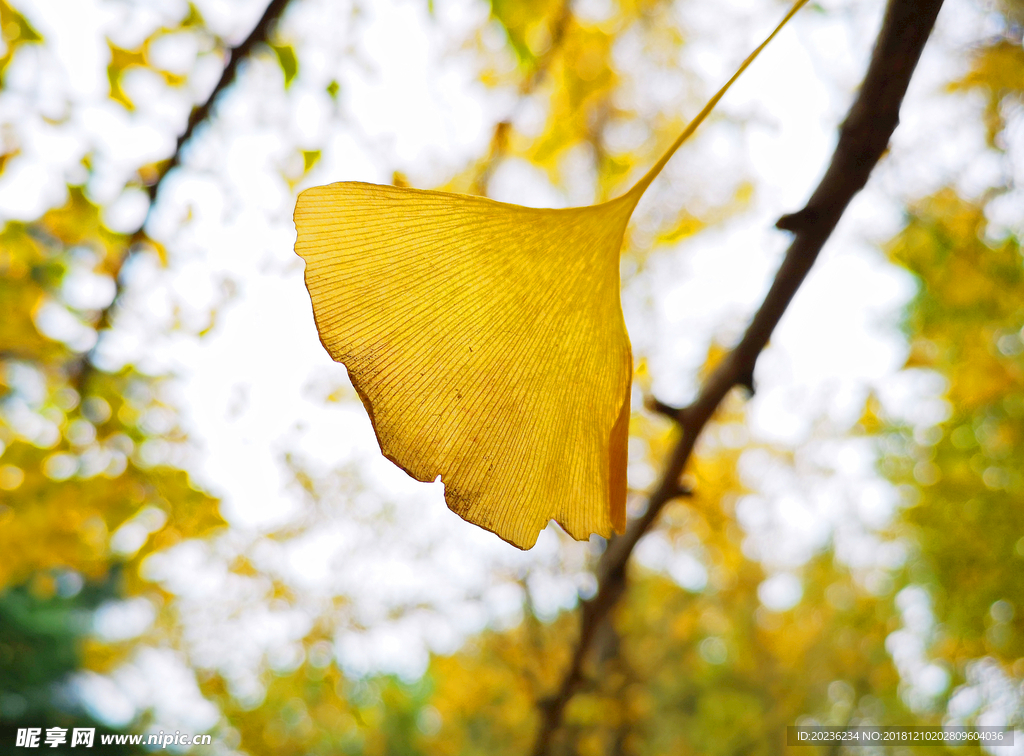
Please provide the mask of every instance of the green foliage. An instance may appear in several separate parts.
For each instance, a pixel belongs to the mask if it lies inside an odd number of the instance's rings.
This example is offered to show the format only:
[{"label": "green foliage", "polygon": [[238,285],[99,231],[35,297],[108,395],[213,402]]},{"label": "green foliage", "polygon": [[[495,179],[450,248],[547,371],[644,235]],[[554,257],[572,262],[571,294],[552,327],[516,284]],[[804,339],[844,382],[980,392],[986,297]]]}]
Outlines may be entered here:
[{"label": "green foliage", "polygon": [[52,707],[53,686],[79,667],[81,662],[78,644],[87,633],[90,621],[89,610],[95,608],[102,600],[113,598],[112,581],[97,587],[90,585],[76,597],[65,598],[47,587],[45,580],[37,579],[34,588],[24,585],[10,588],[0,595],[0,620],[5,630],[0,646],[0,690],[8,700],[4,713],[20,710],[20,715],[35,719]]},{"label": "green foliage", "polygon": [[[92,728],[111,733],[111,728],[93,719],[65,694],[63,689],[72,674],[84,666],[83,645],[90,631],[93,611],[102,603],[117,596],[117,577],[113,574],[104,582],[80,584],[77,574],[66,572],[52,574],[38,571],[31,583],[12,587],[0,592],[0,735],[0,744],[14,744],[18,727],[35,727]],[[120,754],[142,753],[141,749],[128,746],[116,746],[113,752]],[[58,754],[76,753],[67,746],[51,751]]]},{"label": "green foliage", "polygon": [[885,446],[890,452],[883,464],[888,476],[916,490],[916,503],[903,517],[919,548],[915,576],[932,590],[945,637],[944,658],[961,668],[969,659],[988,655],[1010,664],[1024,655],[1024,555],[1020,546],[1024,531],[1024,412],[1024,261],[1018,239],[987,239],[984,206],[965,201],[947,189],[921,202],[912,210],[907,226],[890,247],[891,257],[919,277],[919,291],[909,310],[906,324],[911,340],[910,366],[936,371],[946,379],[945,397],[951,409],[949,418],[920,437],[894,428]]}]

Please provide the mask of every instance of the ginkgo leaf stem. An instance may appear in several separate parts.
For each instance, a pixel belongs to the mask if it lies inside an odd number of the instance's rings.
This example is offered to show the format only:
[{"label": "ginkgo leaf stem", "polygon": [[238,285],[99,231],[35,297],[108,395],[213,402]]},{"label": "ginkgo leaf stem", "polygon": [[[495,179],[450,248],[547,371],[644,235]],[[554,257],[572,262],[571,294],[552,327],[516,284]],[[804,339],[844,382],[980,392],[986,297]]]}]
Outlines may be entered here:
[{"label": "ginkgo leaf stem", "polygon": [[781,219],[777,226],[796,233],[771,288],[741,340],[703,384],[697,399],[674,415],[681,432],[656,488],[650,495],[643,515],[630,523],[625,534],[611,539],[597,567],[598,589],[592,598],[581,602],[580,632],[568,667],[555,694],[538,707],[540,722],[533,749],[534,756],[545,756],[550,753],[566,707],[584,679],[584,669],[599,630],[626,589],[626,567],[637,543],[651,528],[666,504],[677,495],[680,477],[694,449],[696,440],[730,390],[752,375],[758,357],[853,196],[862,188],[881,157],[898,122],[900,105],[943,0],[890,0],[865,78],[840,132],[840,137],[828,170],[803,210]]},{"label": "ginkgo leaf stem", "polygon": [[627,194],[640,196],[657,176],[681,146],[697,129],[714,109],[725,94],[767,46],[805,4],[808,0],[797,0],[771,33],[745,59],[726,83],[710,98],[702,109],[688,124],[661,157]]}]

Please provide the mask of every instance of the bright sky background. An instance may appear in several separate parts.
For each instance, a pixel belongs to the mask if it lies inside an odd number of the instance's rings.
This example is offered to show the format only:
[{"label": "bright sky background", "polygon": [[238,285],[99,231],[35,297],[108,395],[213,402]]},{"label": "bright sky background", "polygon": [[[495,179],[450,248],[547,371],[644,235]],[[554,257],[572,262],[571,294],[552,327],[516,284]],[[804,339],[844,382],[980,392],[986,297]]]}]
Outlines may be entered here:
[{"label": "bright sky background", "polygon": [[[412,676],[423,670],[427,649],[452,650],[466,632],[517,620],[524,576],[543,616],[574,603],[588,549],[549,528],[532,552],[520,552],[446,510],[440,484],[417,484],[381,456],[365,413],[317,339],[290,220],[295,195],[281,173],[301,174],[296,148],[324,149],[320,165],[296,188],[346,179],[385,182],[399,169],[418,187],[435,186],[485,152],[495,123],[513,112],[524,131],[539,117],[532,104],[516,109],[514,92],[487,89],[476,79],[482,60],[463,42],[487,19],[488,5],[478,0],[435,0],[431,18],[425,0],[372,0],[356,25],[344,0],[300,0],[286,16],[281,35],[300,50],[300,76],[285,94],[276,62],[266,55],[250,62],[164,185],[149,228],[171,250],[168,269],[145,257],[132,262],[127,314],[103,346],[108,365],[128,359],[178,374],[173,396],[193,445],[185,464],[221,500],[232,531],[213,545],[185,544],[151,563],[151,574],[179,594],[192,661],[230,669],[239,694],[260,695],[252,670],[267,648],[285,669],[310,620],[336,594],[351,596],[347,627],[332,650],[350,672],[390,668]],[[873,245],[892,236],[902,222],[897,199],[921,195],[952,179],[966,192],[977,191],[1000,168],[984,155],[979,101],[942,94],[941,86],[965,66],[970,44],[986,34],[985,17],[967,0],[948,0],[909,94],[891,154],[849,211],[757,366],[758,395],[748,404],[752,437],[799,448],[798,465],[784,469],[756,453],[744,459],[744,476],[759,493],[739,505],[740,522],[751,532],[749,551],[776,572],[761,592],[765,604],[782,609],[800,598],[800,582],[789,573],[836,532],[841,554],[879,581],[902,554],[880,549],[870,532],[886,523],[899,494],[873,474],[873,452],[865,443],[841,440],[874,389],[888,406],[922,427],[942,419],[941,385],[923,375],[899,374],[907,349],[896,328],[900,308],[914,292],[911,278],[889,265]],[[710,197],[749,177],[758,187],[749,212],[662,255],[624,281],[624,306],[635,353],[647,356],[656,396],[679,403],[694,395],[694,375],[712,338],[736,339],[766,290],[788,241],[772,224],[781,214],[799,209],[825,168],[842,118],[865,67],[884,3],[825,0],[826,15],[807,9],[778,37],[720,105],[719,112],[744,122],[714,120],[674,159],[638,213],[672,210],[700,188]],[[122,188],[138,164],[167,157],[192,101],[204,98],[219,74],[220,58],[184,35],[161,51],[164,66],[198,70],[187,91],[172,91],[141,73],[127,83],[139,109],[131,115],[106,99],[107,36],[123,47],[135,47],[180,2],[122,3],[91,0],[17,0],[47,42],[46,55],[24,53],[9,70],[0,119],[15,124],[24,148],[0,178],[0,217],[29,219],[62,202],[65,182],[84,175],[78,162],[87,151],[96,153],[88,190],[113,226],[133,230],[146,212],[140,193]],[[686,93],[654,81],[635,95],[652,114],[700,104],[781,17],[783,5],[731,0],[685,4],[683,19],[693,41],[681,53],[705,77],[704,93]],[[113,682],[96,679],[110,718],[125,717],[134,705],[157,704],[164,720],[196,728],[211,711],[173,705],[139,669],[182,669],[181,662],[156,649]],[[593,183],[586,174],[563,191],[526,164],[509,161],[498,170],[490,187],[495,198],[534,206],[592,202]],[[249,32],[265,3],[205,0],[196,3],[215,32],[235,42]],[[668,570],[685,587],[700,588],[708,578],[692,555],[675,553],[655,535],[639,549],[641,562]],[[226,568],[238,553],[248,553],[263,572],[294,585],[302,598],[295,609],[265,602],[265,585],[238,580]],[[318,507],[303,496],[286,461],[321,475],[342,466],[359,474],[333,481]],[[205,338],[162,331],[175,317],[200,330],[214,306],[217,320]],[[107,634],[150,621],[139,606],[108,621]],[[600,20],[610,0],[579,0],[579,13]],[[261,534],[285,526],[298,530],[294,539],[268,542]],[[623,44],[622,65],[643,74],[644,61]],[[631,485],[643,486],[656,472],[634,464]],[[342,85],[336,105],[321,95],[331,79]],[[427,607],[388,620],[388,609],[421,604]],[[346,400],[324,403],[338,389]]]}]

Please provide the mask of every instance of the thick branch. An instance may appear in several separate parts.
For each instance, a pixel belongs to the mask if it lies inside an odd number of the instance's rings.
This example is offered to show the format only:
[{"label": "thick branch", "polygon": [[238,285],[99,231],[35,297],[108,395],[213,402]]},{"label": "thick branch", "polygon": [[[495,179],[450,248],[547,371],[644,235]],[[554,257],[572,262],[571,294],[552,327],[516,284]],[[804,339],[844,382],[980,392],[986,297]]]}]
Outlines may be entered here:
[{"label": "thick branch", "polygon": [[672,415],[682,432],[644,514],[630,524],[625,534],[611,540],[598,565],[599,588],[594,597],[582,603],[580,635],[570,665],[555,696],[540,703],[541,720],[533,756],[549,754],[553,736],[561,724],[564,709],[583,679],[583,669],[598,630],[626,588],[626,565],[639,539],[648,532],[666,504],[681,494],[680,478],[698,437],[728,392],[735,386],[751,387],[756,360],[853,196],[864,187],[873,168],[881,158],[898,123],[899,109],[912,75],[941,6],[943,0],[890,0],[862,87],[840,131],[839,140],[827,172],[804,209],[780,219],[776,227],[796,233],[769,291],[741,340],[705,382],[696,400],[688,407],[673,412],[665,404],[658,404],[657,411]]},{"label": "thick branch", "polygon": [[[152,210],[165,177],[174,169],[180,165],[183,149],[193,136],[197,127],[209,120],[216,100],[235,80],[240,63],[250,55],[255,48],[268,40],[271,32],[287,6],[290,0],[271,0],[264,13],[248,36],[238,45],[230,50],[225,67],[219,80],[205,101],[192,109],[186,127],[177,140],[175,149],[171,157],[160,165],[155,179],[147,188],[150,204],[147,216],[142,225],[132,236],[131,242],[120,259],[116,262],[113,272],[116,287],[113,299],[100,313],[95,326],[99,338],[102,338],[102,332],[110,327],[112,318],[123,292],[125,283],[121,274],[125,264],[137,251],[145,238],[144,225]],[[95,366],[93,362],[98,343],[71,368],[80,394],[84,389]]]}]

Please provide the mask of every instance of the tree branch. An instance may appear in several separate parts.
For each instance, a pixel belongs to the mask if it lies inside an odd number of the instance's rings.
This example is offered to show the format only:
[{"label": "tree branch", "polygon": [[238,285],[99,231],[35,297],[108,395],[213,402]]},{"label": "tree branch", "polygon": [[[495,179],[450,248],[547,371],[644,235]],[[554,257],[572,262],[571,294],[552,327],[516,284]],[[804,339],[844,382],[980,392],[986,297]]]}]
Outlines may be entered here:
[{"label": "tree branch", "polygon": [[250,55],[253,49],[266,42],[271,32],[287,6],[290,0],[271,0],[262,16],[248,36],[238,45],[230,50],[227,63],[218,82],[206,101],[192,109],[185,131],[178,137],[175,150],[170,159],[161,167],[156,180],[148,188],[151,205],[155,202],[159,189],[164,178],[170,171],[179,166],[183,147],[191,138],[196,128],[209,119],[214,103],[221,93],[234,82],[240,63]]},{"label": "tree branch", "polygon": [[[146,239],[144,228],[155,203],[164,180],[169,173],[180,165],[184,146],[190,141],[198,127],[209,120],[216,100],[236,79],[239,66],[259,45],[267,42],[274,27],[291,0],[271,0],[262,16],[248,36],[228,53],[226,65],[218,82],[205,101],[192,109],[185,130],[179,135],[173,154],[161,164],[152,183],[147,188],[150,203],[146,218],[141,226],[133,234],[124,254],[116,263],[113,272],[116,287],[113,299],[100,313],[95,326],[98,336],[111,326],[112,318],[123,292],[125,283],[121,275],[125,264],[140,248],[141,243]],[[95,368],[93,361],[100,339],[72,368],[77,388],[81,394]]]},{"label": "tree branch", "polygon": [[758,357],[853,196],[864,187],[873,168],[881,158],[899,121],[899,108],[943,0],[890,0],[863,84],[841,128],[839,140],[827,172],[803,210],[781,217],[776,226],[796,234],[768,293],[741,340],[704,383],[694,403],[678,411],[658,401],[654,409],[675,419],[682,432],[643,516],[631,522],[624,535],[612,538],[597,567],[598,589],[592,599],[582,602],[580,635],[569,666],[555,695],[539,703],[541,721],[533,751],[534,756],[547,756],[554,736],[561,724],[565,708],[583,679],[583,670],[598,628],[607,618],[626,588],[626,566],[636,544],[651,528],[666,504],[680,494],[679,480],[699,435],[733,386],[753,387],[752,375]]}]

